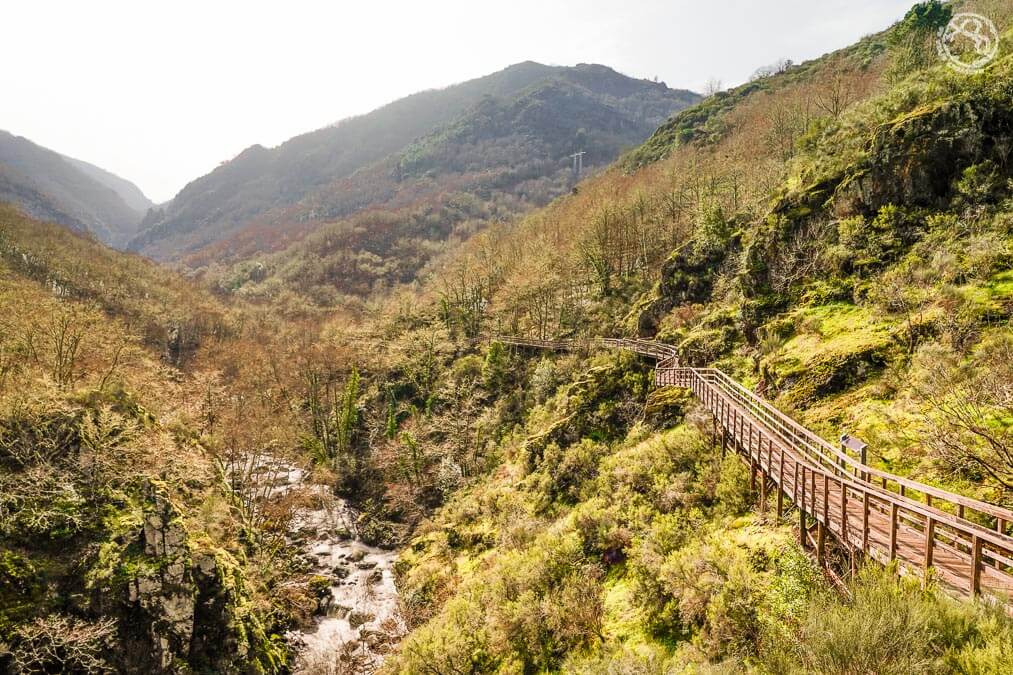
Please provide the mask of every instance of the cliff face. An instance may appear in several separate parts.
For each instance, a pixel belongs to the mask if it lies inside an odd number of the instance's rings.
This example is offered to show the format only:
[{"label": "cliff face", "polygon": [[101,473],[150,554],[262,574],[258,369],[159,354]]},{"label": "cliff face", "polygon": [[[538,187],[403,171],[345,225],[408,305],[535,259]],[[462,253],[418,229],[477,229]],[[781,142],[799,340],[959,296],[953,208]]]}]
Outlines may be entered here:
[{"label": "cliff face", "polygon": [[119,597],[120,626],[129,627],[123,637],[124,657],[119,668],[129,672],[177,672],[184,667],[190,670],[227,673],[254,670],[274,673],[284,662],[284,653],[268,640],[260,623],[245,611],[244,579],[231,555],[223,551],[197,545],[188,538],[177,511],[156,484],[148,489],[143,525],[139,534],[144,554],[132,560],[139,572],[126,580],[126,597]]},{"label": "cliff face", "polygon": [[73,569],[60,573],[34,565],[23,557],[8,552],[5,560],[12,569],[21,563],[20,583],[27,594],[45,594],[44,586],[55,584],[67,597],[75,614],[91,618],[72,623],[79,632],[86,625],[103,627],[105,639],[67,650],[67,636],[54,633],[64,627],[58,622],[37,622],[35,633],[17,629],[7,637],[6,666],[13,673],[46,665],[72,671],[93,663],[121,672],[170,673],[193,672],[276,672],[286,661],[285,649],[269,640],[257,618],[249,612],[245,580],[235,559],[223,550],[196,543],[185,531],[178,509],[172,505],[163,486],[154,481],[146,486],[138,509],[114,518],[120,530],[98,545],[97,555],[84,557],[91,566],[82,573]]}]

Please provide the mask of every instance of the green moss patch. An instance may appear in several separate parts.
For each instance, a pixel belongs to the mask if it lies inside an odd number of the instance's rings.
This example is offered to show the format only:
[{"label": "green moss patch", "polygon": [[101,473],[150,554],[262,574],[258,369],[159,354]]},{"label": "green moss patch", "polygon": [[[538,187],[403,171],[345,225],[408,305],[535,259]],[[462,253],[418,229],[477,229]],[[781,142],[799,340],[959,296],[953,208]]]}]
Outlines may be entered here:
[{"label": "green moss patch", "polygon": [[797,327],[797,333],[763,361],[763,369],[766,376],[789,404],[801,407],[809,406],[821,397],[844,390],[866,378],[885,364],[895,343],[893,325],[878,320],[869,309],[844,303],[799,309],[791,314]]}]

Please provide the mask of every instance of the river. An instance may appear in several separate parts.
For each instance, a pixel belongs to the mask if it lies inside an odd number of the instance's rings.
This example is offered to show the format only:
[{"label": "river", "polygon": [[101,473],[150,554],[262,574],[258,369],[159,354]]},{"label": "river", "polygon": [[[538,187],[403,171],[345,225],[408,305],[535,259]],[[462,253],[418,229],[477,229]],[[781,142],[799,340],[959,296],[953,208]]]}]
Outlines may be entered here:
[{"label": "river", "polygon": [[321,600],[322,614],[316,618],[314,625],[288,634],[289,640],[298,650],[295,672],[307,675],[337,675],[368,674],[375,671],[403,633],[403,624],[398,613],[398,595],[392,571],[397,552],[365,544],[357,535],[355,511],[326,486],[310,482],[304,470],[277,460],[270,460],[273,487],[269,497],[275,499],[297,490],[312,497],[299,502],[313,505],[297,508],[289,529],[289,541],[301,550],[313,576],[329,579],[329,596]]}]

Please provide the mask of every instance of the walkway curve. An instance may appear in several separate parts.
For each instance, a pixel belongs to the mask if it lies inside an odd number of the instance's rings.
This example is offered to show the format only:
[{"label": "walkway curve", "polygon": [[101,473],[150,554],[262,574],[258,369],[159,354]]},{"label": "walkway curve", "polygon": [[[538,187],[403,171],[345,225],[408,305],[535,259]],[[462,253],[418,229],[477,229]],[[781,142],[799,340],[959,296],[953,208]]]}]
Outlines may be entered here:
[{"label": "walkway curve", "polygon": [[489,339],[518,347],[562,351],[624,349],[656,360],[655,385],[689,388],[713,416],[716,435],[750,464],[754,485],[758,480],[761,510],[765,510],[768,498],[775,498],[778,518],[785,516],[785,499],[797,506],[801,544],[813,547],[821,564],[826,558],[826,536],[830,536],[851,554],[852,567],[862,554],[883,563],[896,561],[899,573],[934,577],[943,589],[961,597],[985,595],[1013,609],[1013,538],[1007,534],[1013,521],[1012,511],[873,468],[809,430],[718,369],[680,366],[676,347],[655,341],[614,338],[595,338],[580,340],[544,340],[510,336],[495,336]]}]

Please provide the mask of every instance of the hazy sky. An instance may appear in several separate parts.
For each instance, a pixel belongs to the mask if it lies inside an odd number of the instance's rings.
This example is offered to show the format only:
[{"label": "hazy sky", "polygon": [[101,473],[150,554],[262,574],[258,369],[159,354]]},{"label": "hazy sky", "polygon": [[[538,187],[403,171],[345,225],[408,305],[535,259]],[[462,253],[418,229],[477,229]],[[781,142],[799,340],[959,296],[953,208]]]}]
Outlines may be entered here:
[{"label": "hazy sky", "polygon": [[273,146],[292,136],[371,109],[418,90],[449,85],[529,59],[552,64],[603,63],[632,76],[661,78],[671,86],[700,90],[712,76],[729,85],[743,82],[756,68],[783,57],[801,61],[848,44],[899,19],[914,0],[516,0],[497,2],[443,0],[332,2],[291,0],[202,1],[10,0],[2,8],[4,32],[0,47],[0,127],[60,152],[95,163],[137,183],[155,201],[166,201],[188,182],[255,143]]}]

